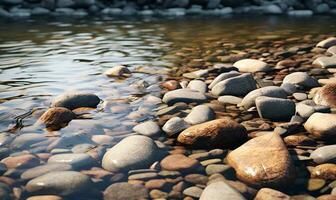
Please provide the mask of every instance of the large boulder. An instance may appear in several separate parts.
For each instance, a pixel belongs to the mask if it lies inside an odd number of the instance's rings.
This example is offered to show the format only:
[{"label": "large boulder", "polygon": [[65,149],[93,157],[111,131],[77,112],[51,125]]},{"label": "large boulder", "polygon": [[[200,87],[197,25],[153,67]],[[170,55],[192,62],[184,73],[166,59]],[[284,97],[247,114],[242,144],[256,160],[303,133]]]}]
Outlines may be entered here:
[{"label": "large boulder", "polygon": [[323,113],[313,113],[308,119],[304,125],[305,129],[311,134],[315,137],[319,139],[322,139],[335,141],[336,139],[336,116],[335,114]]},{"label": "large boulder", "polygon": [[319,105],[330,106],[328,107],[336,108],[336,83],[330,83],[324,86],[320,89],[319,89],[317,93],[315,94],[313,99],[316,104]]},{"label": "large boulder", "polygon": [[65,93],[60,95],[54,99],[52,103],[52,107],[63,107],[73,110],[80,107],[89,107],[96,108],[100,101],[100,98],[94,94],[88,93],[75,92],[73,93]]},{"label": "large boulder", "polygon": [[252,139],[233,151],[227,156],[227,160],[229,164],[235,169],[237,177],[241,180],[245,182],[256,186],[275,187],[282,187],[287,186],[291,182],[295,175],[294,170],[295,169],[288,151],[281,137],[276,133],[269,133]]},{"label": "large boulder", "polygon": [[116,145],[106,152],[103,158],[102,163],[103,168],[110,171],[127,171],[137,169],[147,168],[158,159],[160,152],[157,146],[154,141],[150,138],[145,136],[135,135],[137,136],[130,136],[126,138],[121,141]]},{"label": "large boulder", "polygon": [[247,132],[245,127],[232,120],[228,118],[222,118],[224,119],[219,119],[192,126],[180,133],[177,139],[180,143],[190,146],[197,147],[207,148],[224,147],[224,148],[231,147],[238,145],[246,141],[247,137]]}]

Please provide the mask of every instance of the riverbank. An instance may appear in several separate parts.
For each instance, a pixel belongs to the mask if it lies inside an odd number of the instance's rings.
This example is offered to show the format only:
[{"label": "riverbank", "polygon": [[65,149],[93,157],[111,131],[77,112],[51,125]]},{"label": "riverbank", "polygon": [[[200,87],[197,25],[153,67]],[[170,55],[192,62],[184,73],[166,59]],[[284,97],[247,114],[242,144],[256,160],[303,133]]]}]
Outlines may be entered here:
[{"label": "riverbank", "polygon": [[162,16],[175,17],[188,15],[223,16],[241,14],[264,15],[278,15],[301,16],[324,15],[336,15],[336,1],[301,1],[297,0],[287,1],[253,1],[247,0],[233,1],[207,0],[191,1],[187,0],[177,1],[170,0],[162,1],[112,1],[105,1],[87,0],[83,1],[73,0],[51,0],[35,1],[13,0],[5,0],[0,3],[0,17],[5,18],[27,18],[35,16],[72,17],[76,17],[81,18],[89,16]]}]

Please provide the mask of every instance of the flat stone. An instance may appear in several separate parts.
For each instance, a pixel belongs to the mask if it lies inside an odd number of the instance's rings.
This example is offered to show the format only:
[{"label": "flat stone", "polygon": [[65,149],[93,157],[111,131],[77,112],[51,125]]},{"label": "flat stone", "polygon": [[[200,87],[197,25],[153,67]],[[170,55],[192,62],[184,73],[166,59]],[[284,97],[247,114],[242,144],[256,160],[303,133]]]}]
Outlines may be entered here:
[{"label": "flat stone", "polygon": [[11,168],[24,169],[31,168],[36,166],[40,164],[40,162],[39,158],[31,154],[25,154],[27,155],[11,156],[6,158],[0,161],[5,164],[7,168]]},{"label": "flat stone", "polygon": [[201,92],[202,93],[206,93],[207,91],[207,87],[206,83],[200,80],[193,80],[191,81],[190,81],[187,87],[192,90]]},{"label": "flat stone", "polygon": [[241,103],[243,99],[242,98],[230,95],[226,95],[224,96],[220,96],[218,99],[219,102],[223,104],[231,104],[236,105]]},{"label": "flat stone", "polygon": [[193,171],[201,166],[199,162],[195,159],[189,158],[182,154],[174,154],[166,157],[160,162],[162,169],[170,171],[184,171],[182,172],[189,171]]},{"label": "flat stone", "polygon": [[131,72],[126,66],[118,65],[120,66],[115,66],[112,68],[105,71],[104,74],[107,76],[116,77],[120,77],[131,74]]},{"label": "flat stone", "polygon": [[21,135],[20,135],[15,138],[10,145],[10,148],[14,150],[26,150],[31,149],[33,145],[44,141],[49,140],[43,134],[31,133],[26,133]]},{"label": "flat stone", "polygon": [[207,165],[206,169],[205,169],[207,174],[210,175],[218,173],[222,173],[231,168],[229,165],[219,164],[209,164],[211,165]]},{"label": "flat stone", "polygon": [[135,135],[137,136],[130,136],[126,138],[121,141],[116,145],[106,152],[103,158],[102,163],[103,168],[109,171],[127,171],[136,169],[140,169],[147,168],[158,159],[160,153],[158,148],[154,141],[150,138],[145,136]]},{"label": "flat stone", "polygon": [[336,45],[336,37],[330,37],[326,39],[322,41],[321,41],[316,45],[317,47],[326,48],[326,49],[328,48]]},{"label": "flat stone", "polygon": [[222,163],[223,162],[222,159],[216,158],[211,159],[205,160],[200,162],[202,166],[209,166],[207,165]]},{"label": "flat stone", "polygon": [[328,163],[324,164],[322,164],[317,166],[312,170],[311,174],[312,178],[318,178],[328,180],[336,180],[336,164]]},{"label": "flat stone", "polygon": [[292,94],[295,99],[299,101],[302,101],[307,99],[308,97],[308,95],[304,93],[294,93]]},{"label": "flat stone", "polygon": [[52,163],[54,164],[47,164],[43,165],[28,169],[28,170],[21,174],[21,179],[28,180],[32,179],[50,172],[61,171],[68,171],[72,170],[72,166],[68,164],[56,163]]},{"label": "flat stone", "polygon": [[313,11],[309,10],[291,10],[286,13],[291,16],[306,17],[311,16],[313,15]]},{"label": "flat stone", "polygon": [[13,141],[15,137],[8,133],[0,133],[0,147],[3,147],[9,144]]},{"label": "flat stone", "polygon": [[289,200],[291,199],[290,196],[287,195],[279,191],[269,188],[263,188],[259,190],[254,200],[285,200]]},{"label": "flat stone", "polygon": [[260,60],[252,59],[243,59],[238,61],[233,64],[234,67],[239,68],[237,69],[241,72],[247,72],[251,73],[260,72],[266,72],[270,70],[269,66],[264,62]]},{"label": "flat stone", "polygon": [[310,154],[310,158],[314,160],[314,162],[318,164],[329,163],[336,163],[336,145],[325,145],[327,146],[320,147],[315,150]]},{"label": "flat stone", "polygon": [[183,76],[184,77],[191,79],[194,79],[203,77],[208,75],[209,71],[205,69],[204,70],[200,70],[188,73],[184,73]]},{"label": "flat stone", "polygon": [[240,73],[236,71],[232,71],[224,73],[223,73],[219,75],[213,80],[209,86],[209,89],[211,89],[217,84],[222,81],[232,77],[235,77],[240,75]]},{"label": "flat stone", "polygon": [[310,76],[305,72],[293,72],[295,73],[288,74],[283,80],[283,84],[288,83],[293,84],[297,86],[299,86],[310,89],[311,88],[318,87],[319,85],[318,81],[314,78]]},{"label": "flat stone", "polygon": [[328,48],[327,52],[333,55],[336,55],[336,46],[331,46],[333,47]]},{"label": "flat stone", "polygon": [[60,95],[54,99],[51,106],[54,107],[63,107],[67,108],[71,110],[81,107],[89,107],[96,108],[100,101],[100,98],[94,94],[78,92],[75,92],[71,93],[65,93]]},{"label": "flat stone", "polygon": [[263,118],[273,120],[275,121],[288,120],[295,114],[295,104],[293,101],[286,99],[275,98],[271,97],[267,97],[261,96],[256,99],[256,106],[260,117]]},{"label": "flat stone", "polygon": [[297,90],[296,86],[294,84],[288,83],[283,83],[281,86],[282,89],[289,95],[290,95],[296,92]]},{"label": "flat stone", "polygon": [[104,192],[104,200],[111,200],[134,199],[134,200],[139,199],[149,199],[149,195],[148,191],[144,186],[140,185],[137,184],[137,185],[121,182],[122,183],[115,183],[106,188],[106,190]]},{"label": "flat stone", "polygon": [[145,187],[149,189],[155,189],[164,190],[168,188],[173,184],[168,182],[164,179],[152,179],[150,180],[145,183]]},{"label": "flat stone", "polygon": [[70,110],[66,108],[60,107],[49,108],[38,120],[38,123],[44,124],[47,128],[51,128],[53,130],[58,130],[61,128],[66,126],[72,119],[76,118],[76,115]]},{"label": "flat stone", "polygon": [[203,191],[204,190],[198,187],[194,186],[192,187],[186,188],[183,192],[184,195],[196,198],[199,198],[201,195]]},{"label": "flat stone", "polygon": [[296,111],[299,116],[306,119],[310,117],[315,111],[314,107],[309,105],[307,105],[303,103],[298,103],[296,106]]},{"label": "flat stone", "polygon": [[34,193],[65,196],[77,194],[82,193],[86,191],[90,191],[92,188],[92,183],[89,177],[81,173],[73,171],[60,171],[56,172],[51,172],[38,177],[33,179],[27,183],[26,188],[29,192]]},{"label": "flat stone", "polygon": [[254,106],[255,106],[255,99],[261,96],[273,97],[282,98],[284,99],[287,98],[287,94],[285,90],[283,88],[275,86],[266,86],[252,91],[247,94],[243,99],[240,105],[241,105],[246,109],[248,109]]},{"label": "flat stone", "polygon": [[188,123],[194,125],[194,124],[198,124],[209,121],[215,119],[216,114],[215,113],[213,110],[213,109],[206,105],[200,105],[192,108],[192,110],[187,116],[184,120]]},{"label": "flat stone", "polygon": [[315,141],[312,139],[304,135],[290,135],[284,138],[284,142],[285,142],[287,146],[311,146],[315,144]]},{"label": "flat stone", "polygon": [[304,125],[305,129],[316,138],[328,140],[335,140],[336,132],[336,116],[335,114],[323,113],[313,113],[308,119]]},{"label": "flat stone", "polygon": [[152,121],[146,121],[133,127],[133,131],[142,135],[149,136],[149,137],[154,136],[158,136],[162,132],[161,129],[156,122]]},{"label": "flat stone", "polygon": [[179,117],[173,117],[166,122],[162,128],[164,132],[166,132],[168,136],[173,136],[173,135],[182,131],[189,127],[189,124],[184,120]]},{"label": "flat stone", "polygon": [[256,82],[251,74],[247,73],[238,76],[229,78],[222,81],[218,83],[212,88],[211,93],[217,96],[228,95],[239,96],[243,96],[250,92],[251,91],[256,89]]},{"label": "flat stone", "polygon": [[292,164],[291,158],[285,145],[281,137],[276,133],[270,133],[252,139],[233,151],[227,156],[227,160],[229,164],[234,168],[236,172],[236,176],[241,180],[249,184],[258,186],[273,187],[281,187],[286,185],[291,182],[295,175],[294,171],[295,169]]},{"label": "flat stone", "polygon": [[149,172],[145,173],[140,173],[131,175],[127,178],[130,180],[146,180],[153,179],[158,177],[158,174],[154,172]]},{"label": "flat stone", "polygon": [[317,58],[313,61],[313,65],[318,67],[325,68],[332,68],[336,67],[336,56],[327,57],[323,56],[325,57],[319,57]]},{"label": "flat stone", "polygon": [[185,181],[191,183],[195,185],[206,185],[208,181],[208,177],[206,175],[198,174],[189,174],[184,177],[184,179]]},{"label": "flat stone", "polygon": [[336,83],[330,83],[328,84],[327,84],[318,90],[316,94],[315,94],[313,98],[314,102],[318,105],[322,105],[331,107],[332,108],[336,108]]},{"label": "flat stone", "polygon": [[167,199],[168,195],[168,193],[155,189],[153,190],[151,190],[150,193],[150,197],[153,199]]},{"label": "flat stone", "polygon": [[312,179],[309,179],[307,186],[308,191],[316,191],[323,188],[323,187],[326,183],[326,181],[322,179],[310,178]]},{"label": "flat stone", "polygon": [[40,195],[36,196],[32,196],[26,199],[29,200],[63,200],[63,198],[59,196],[53,195]]},{"label": "flat stone", "polygon": [[63,154],[58,154],[51,156],[48,160],[48,164],[58,163],[61,164],[68,164],[72,166],[72,168],[77,170],[81,169],[85,169],[90,168],[96,164],[95,160],[92,157],[85,153],[67,153]]},{"label": "flat stone", "polygon": [[191,146],[196,147],[212,148],[219,147],[230,147],[241,144],[243,142],[247,139],[247,132],[245,128],[241,125],[234,121],[228,118],[222,118],[224,119],[219,119],[192,126],[180,133],[177,139],[180,143]]},{"label": "flat stone", "polygon": [[188,89],[179,89],[171,91],[170,91],[166,93],[165,94],[163,97],[163,102],[164,102],[170,105],[179,102],[183,102],[187,103],[196,102],[198,103],[206,101],[206,96],[203,94],[201,92]]},{"label": "flat stone", "polygon": [[246,200],[244,196],[230,186],[224,182],[222,181],[217,181],[219,182],[214,182],[208,185],[203,191],[201,195],[200,200],[229,200],[227,199],[234,200]]}]

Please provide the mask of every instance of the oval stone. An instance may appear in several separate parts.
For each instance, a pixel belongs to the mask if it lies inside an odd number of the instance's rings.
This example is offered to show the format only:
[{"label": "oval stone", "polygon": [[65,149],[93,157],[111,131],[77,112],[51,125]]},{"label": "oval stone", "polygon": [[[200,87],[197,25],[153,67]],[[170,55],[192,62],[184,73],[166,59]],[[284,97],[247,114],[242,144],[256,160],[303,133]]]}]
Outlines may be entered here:
[{"label": "oval stone", "polygon": [[65,93],[60,95],[54,99],[51,106],[54,107],[63,107],[73,110],[80,107],[87,107],[96,108],[100,101],[100,99],[97,95],[89,93],[75,92],[73,93]]}]

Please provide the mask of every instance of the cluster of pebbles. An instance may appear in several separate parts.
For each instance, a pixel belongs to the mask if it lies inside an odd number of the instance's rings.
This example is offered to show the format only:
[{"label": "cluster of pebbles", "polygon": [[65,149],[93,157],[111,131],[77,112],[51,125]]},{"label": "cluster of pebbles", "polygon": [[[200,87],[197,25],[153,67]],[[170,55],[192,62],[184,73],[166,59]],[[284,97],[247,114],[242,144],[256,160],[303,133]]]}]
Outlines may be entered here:
[{"label": "cluster of pebbles", "polygon": [[[258,200],[281,199],[310,199],[329,200],[336,199],[336,113],[336,80],[333,76],[336,65],[336,37],[330,37],[314,45],[308,44],[280,50],[283,43],[274,41],[269,43],[277,47],[277,51],[273,52],[261,47],[258,51],[252,49],[249,54],[236,50],[230,56],[220,56],[217,51],[206,59],[222,59],[222,63],[212,65],[196,59],[183,62],[188,67],[176,69],[174,76],[162,83],[163,90],[161,97],[151,96],[147,99],[156,106],[156,118],[140,122],[134,125],[132,134],[116,142],[112,136],[102,134],[92,136],[90,141],[74,138],[80,142],[73,146],[65,140],[48,140],[57,137],[53,131],[64,128],[71,121],[99,106],[102,100],[94,94],[77,92],[63,94],[53,100],[51,107],[40,116],[35,125],[44,127],[50,131],[48,138],[36,133],[23,133],[15,137],[9,133],[2,133],[0,137],[1,154],[0,171],[0,199],[56,200],[65,199],[170,199],[235,200],[254,199]],[[133,73],[124,66],[117,66],[105,72],[107,76],[128,78]],[[262,53],[261,57],[257,58],[257,53]],[[39,146],[46,147],[36,151]],[[183,52],[176,53],[183,57]]]}]

